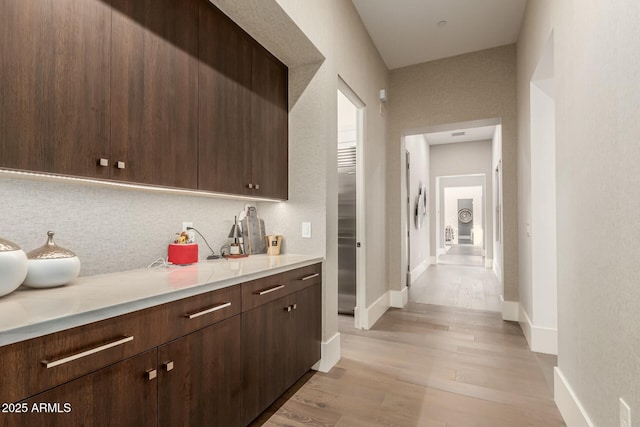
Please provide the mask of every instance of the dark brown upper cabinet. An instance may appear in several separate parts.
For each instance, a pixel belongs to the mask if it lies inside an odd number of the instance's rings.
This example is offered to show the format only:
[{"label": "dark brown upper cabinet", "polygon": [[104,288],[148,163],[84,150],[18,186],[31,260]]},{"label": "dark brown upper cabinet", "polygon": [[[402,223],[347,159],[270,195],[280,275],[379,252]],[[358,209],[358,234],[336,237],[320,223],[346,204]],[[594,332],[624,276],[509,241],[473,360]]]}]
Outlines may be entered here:
[{"label": "dark brown upper cabinet", "polygon": [[200,6],[199,81],[200,85],[199,96],[200,109],[199,120],[199,189],[279,199],[288,199],[288,69],[227,17],[207,1],[203,1]]},{"label": "dark brown upper cabinet", "polygon": [[111,139],[112,179],[186,188],[197,188],[197,176],[198,70],[198,0],[113,0],[112,73],[112,114]]},{"label": "dark brown upper cabinet", "polygon": [[25,0],[1,2],[0,8],[0,167],[62,174],[278,199],[288,199],[288,70],[285,66],[207,0]]},{"label": "dark brown upper cabinet", "polygon": [[108,156],[110,149],[110,95],[111,9],[108,1],[92,0],[22,0],[0,2],[0,167],[103,178],[109,177],[109,170],[98,165],[99,158]]},{"label": "dark brown upper cabinet", "polygon": [[259,45],[254,47],[252,59],[252,87],[251,114],[252,180],[250,184],[256,196],[283,199],[288,199],[288,68]]},{"label": "dark brown upper cabinet", "polygon": [[209,2],[204,0],[200,2],[199,49],[199,189],[206,190],[248,195],[253,193],[247,186],[251,179],[251,99],[252,39],[225,15]]}]

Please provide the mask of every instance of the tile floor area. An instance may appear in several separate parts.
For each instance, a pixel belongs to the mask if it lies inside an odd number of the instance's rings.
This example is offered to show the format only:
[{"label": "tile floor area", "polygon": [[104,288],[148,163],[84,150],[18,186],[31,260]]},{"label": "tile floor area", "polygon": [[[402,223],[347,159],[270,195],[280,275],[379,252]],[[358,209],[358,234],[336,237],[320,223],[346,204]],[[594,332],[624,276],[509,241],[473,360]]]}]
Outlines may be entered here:
[{"label": "tile floor area", "polygon": [[499,281],[492,270],[481,266],[444,265],[439,264],[430,266],[409,288],[409,300],[414,302],[489,311],[500,312],[501,308],[500,296],[502,291]]}]

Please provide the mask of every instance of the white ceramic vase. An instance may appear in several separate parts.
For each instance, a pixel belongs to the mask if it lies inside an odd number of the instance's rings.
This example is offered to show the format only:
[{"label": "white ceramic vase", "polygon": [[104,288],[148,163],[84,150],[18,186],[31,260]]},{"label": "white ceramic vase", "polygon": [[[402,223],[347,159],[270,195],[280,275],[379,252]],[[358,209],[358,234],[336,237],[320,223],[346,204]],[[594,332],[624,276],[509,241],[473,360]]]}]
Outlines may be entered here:
[{"label": "white ceramic vase", "polygon": [[8,294],[12,292],[20,286],[26,277],[28,268],[28,259],[25,253],[17,244],[0,238],[0,297]]},{"label": "white ceramic vase", "polygon": [[81,264],[77,256],[71,251],[56,245],[53,241],[54,232],[48,231],[48,242],[42,247],[28,253],[28,273],[24,282],[24,285],[34,288],[50,288],[64,285],[74,280],[80,272]]}]

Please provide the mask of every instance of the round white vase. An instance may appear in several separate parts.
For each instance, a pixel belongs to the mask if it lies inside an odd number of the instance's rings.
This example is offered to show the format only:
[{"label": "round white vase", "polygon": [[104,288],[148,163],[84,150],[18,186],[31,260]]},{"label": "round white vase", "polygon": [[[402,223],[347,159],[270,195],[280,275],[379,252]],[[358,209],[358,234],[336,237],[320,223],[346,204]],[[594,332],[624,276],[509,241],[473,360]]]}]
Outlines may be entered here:
[{"label": "round white vase", "polygon": [[80,272],[81,264],[77,256],[71,251],[56,245],[53,241],[54,232],[48,231],[48,242],[42,247],[28,253],[28,272],[23,284],[33,288],[49,288],[64,285],[74,280]]},{"label": "round white vase", "polygon": [[27,256],[21,248],[17,244],[0,238],[0,297],[9,294],[18,288],[22,283],[27,275],[28,267]]}]

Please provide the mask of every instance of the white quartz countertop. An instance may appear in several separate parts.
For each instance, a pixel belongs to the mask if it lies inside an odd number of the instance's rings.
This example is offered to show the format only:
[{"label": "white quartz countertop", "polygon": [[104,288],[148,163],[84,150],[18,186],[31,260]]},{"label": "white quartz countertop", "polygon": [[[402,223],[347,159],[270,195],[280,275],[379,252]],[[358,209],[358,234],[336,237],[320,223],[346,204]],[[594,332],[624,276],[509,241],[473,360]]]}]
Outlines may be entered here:
[{"label": "white quartz countertop", "polygon": [[154,306],[294,269],[322,262],[322,257],[286,254],[277,256],[255,255],[239,259],[201,261],[194,265],[161,267],[82,277],[65,286],[51,289],[31,289],[23,287],[0,299],[0,346],[9,344],[98,321]]}]

